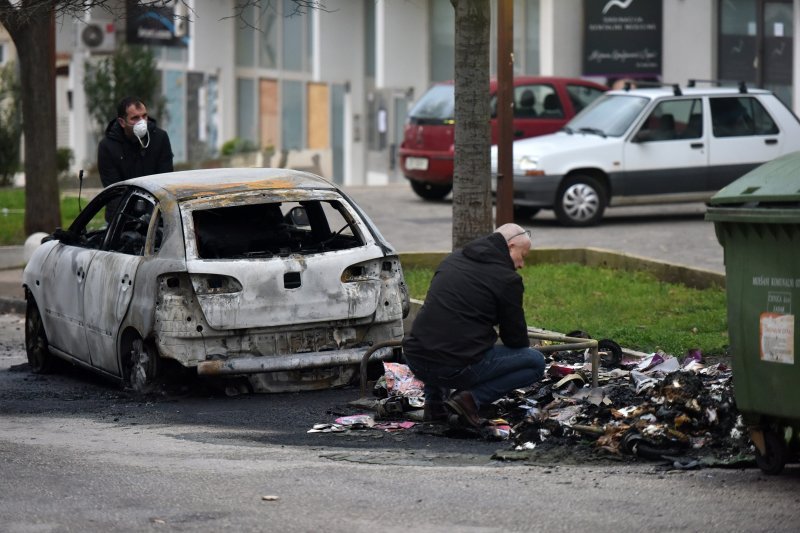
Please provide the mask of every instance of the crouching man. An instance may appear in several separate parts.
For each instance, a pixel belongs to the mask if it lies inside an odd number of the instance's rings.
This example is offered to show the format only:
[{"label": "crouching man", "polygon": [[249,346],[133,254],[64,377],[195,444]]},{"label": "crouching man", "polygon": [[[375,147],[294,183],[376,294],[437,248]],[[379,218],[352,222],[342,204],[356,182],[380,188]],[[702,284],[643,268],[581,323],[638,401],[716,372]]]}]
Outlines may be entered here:
[{"label": "crouching man", "polygon": [[[433,278],[423,306],[403,342],[403,348],[409,367],[425,384],[425,417],[427,421],[446,420],[449,411],[457,414],[463,424],[480,429],[487,422],[479,416],[479,408],[500,398],[515,388],[530,386],[542,377],[545,363],[543,355],[530,347],[522,301],[524,288],[522,278],[515,270],[524,267],[524,259],[532,247],[530,232],[515,224],[505,224],[489,235],[469,242],[464,248],[449,255],[438,268]],[[496,346],[497,336],[494,325],[499,325],[499,336],[503,344]],[[448,397],[451,389],[455,389],[454,395]]]}]

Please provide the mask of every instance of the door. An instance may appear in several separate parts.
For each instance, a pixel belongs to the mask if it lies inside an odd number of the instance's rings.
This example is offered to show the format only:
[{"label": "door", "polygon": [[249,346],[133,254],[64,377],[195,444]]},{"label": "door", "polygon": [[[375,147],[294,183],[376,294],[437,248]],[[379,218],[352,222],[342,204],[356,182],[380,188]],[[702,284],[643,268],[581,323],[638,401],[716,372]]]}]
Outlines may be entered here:
[{"label": "door", "polygon": [[97,252],[87,272],[83,297],[86,335],[92,365],[115,375],[121,375],[117,354],[117,340],[120,328],[134,294],[136,273],[143,259],[154,210],[154,201],[143,193],[135,193],[128,197],[123,208],[111,225],[111,233],[105,250]]},{"label": "door", "polygon": [[710,140],[710,182],[711,190],[718,190],[755,167],[782,154],[783,149],[778,127],[763,105],[754,96],[709,97],[712,129]]},{"label": "door", "polygon": [[793,5],[791,0],[720,0],[720,22],[718,79],[734,81],[745,81],[749,85],[771,89],[786,105],[791,105],[793,66]]},{"label": "door", "polygon": [[632,137],[625,141],[623,159],[624,170],[615,182],[614,195],[634,196],[661,195],[677,195],[694,194],[707,190],[707,172],[708,158],[707,133],[703,127],[703,111],[702,100],[697,98],[663,100],[654,108]]},{"label": "door", "polygon": [[48,343],[54,347],[86,363],[90,361],[84,325],[84,301],[83,296],[87,271],[97,250],[60,243],[47,258],[48,265],[46,269],[50,274],[43,279],[45,286],[42,292],[46,297],[39,305],[44,315],[43,319],[47,325]]},{"label": "door", "polygon": [[118,202],[125,193],[125,187],[113,187],[105,190],[89,203],[76,219],[62,238],[60,242],[48,257],[43,271],[48,273],[44,280],[43,301],[38,302],[48,334],[48,341],[54,347],[71,355],[77,359],[90,363],[90,358],[85,329],[84,293],[88,272],[94,257],[103,247],[107,237],[106,211],[116,212]]}]

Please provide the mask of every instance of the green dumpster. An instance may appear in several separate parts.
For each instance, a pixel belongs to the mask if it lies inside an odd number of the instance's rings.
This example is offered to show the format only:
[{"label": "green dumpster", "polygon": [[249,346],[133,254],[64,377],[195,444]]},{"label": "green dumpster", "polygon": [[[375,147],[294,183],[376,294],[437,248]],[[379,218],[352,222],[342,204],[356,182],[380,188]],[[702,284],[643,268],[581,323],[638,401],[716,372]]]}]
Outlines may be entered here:
[{"label": "green dumpster", "polygon": [[787,462],[797,457],[797,432],[800,427],[800,335],[797,318],[800,313],[800,151],[763,164],[721,190],[710,201],[705,220],[714,221],[717,238],[724,250],[730,347],[732,358],[735,398],[756,448],[758,465],[765,473],[778,474]]}]

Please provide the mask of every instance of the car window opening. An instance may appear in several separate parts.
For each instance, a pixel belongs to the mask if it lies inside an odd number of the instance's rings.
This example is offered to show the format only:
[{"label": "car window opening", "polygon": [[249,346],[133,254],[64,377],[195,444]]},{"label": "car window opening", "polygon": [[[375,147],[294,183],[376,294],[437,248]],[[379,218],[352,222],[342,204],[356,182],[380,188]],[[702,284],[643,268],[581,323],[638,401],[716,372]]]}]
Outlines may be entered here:
[{"label": "car window opening", "polygon": [[204,259],[239,259],[280,257],[299,254],[308,255],[358,247],[364,244],[354,219],[341,203],[333,201],[316,201],[260,203],[198,210],[193,211],[193,217],[198,256]]}]

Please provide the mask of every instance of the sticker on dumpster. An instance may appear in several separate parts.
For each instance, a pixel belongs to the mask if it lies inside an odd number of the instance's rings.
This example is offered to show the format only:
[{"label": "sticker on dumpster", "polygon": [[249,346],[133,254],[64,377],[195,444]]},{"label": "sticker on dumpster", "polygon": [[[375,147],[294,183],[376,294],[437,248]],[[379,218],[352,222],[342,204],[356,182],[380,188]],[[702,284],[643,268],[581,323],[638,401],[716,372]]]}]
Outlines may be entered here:
[{"label": "sticker on dumpster", "polygon": [[792,314],[791,299],[792,294],[789,292],[772,292],[768,292],[768,304],[767,308],[769,312],[784,315]]},{"label": "sticker on dumpster", "polygon": [[794,315],[766,312],[760,315],[760,356],[763,361],[775,362],[787,364],[794,364]]}]

